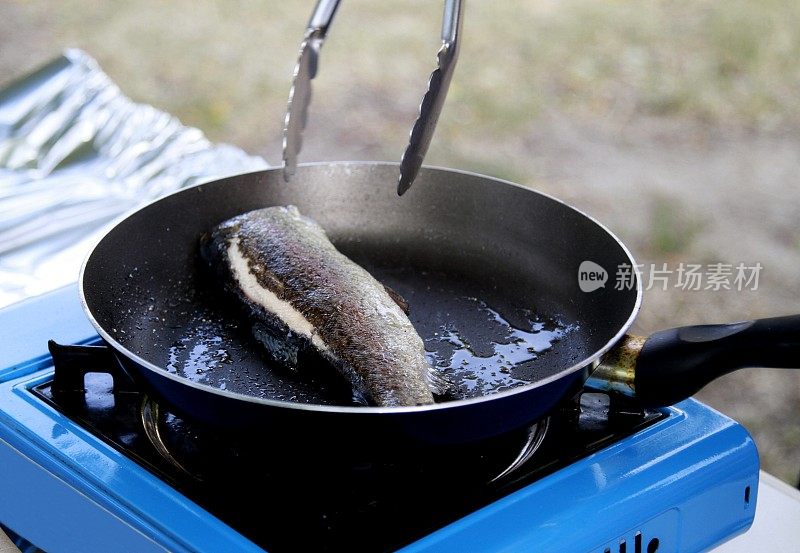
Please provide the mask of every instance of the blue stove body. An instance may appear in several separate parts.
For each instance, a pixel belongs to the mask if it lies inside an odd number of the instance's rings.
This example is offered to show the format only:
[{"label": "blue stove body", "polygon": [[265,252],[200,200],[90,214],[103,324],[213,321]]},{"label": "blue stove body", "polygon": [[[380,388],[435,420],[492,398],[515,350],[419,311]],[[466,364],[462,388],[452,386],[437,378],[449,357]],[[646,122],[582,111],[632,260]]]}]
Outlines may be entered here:
[{"label": "blue stove body", "polygon": [[[524,487],[404,547],[405,552],[517,551],[634,552],[703,551],[749,528],[755,512],[759,462],[753,440],[739,424],[692,399],[665,410],[665,417],[640,431]],[[31,389],[53,378],[53,365],[47,350],[48,338],[64,343],[88,343],[98,338],[81,311],[75,286],[11,306],[0,313],[0,524],[48,552],[261,551],[258,546],[114,448],[34,395]]]}]

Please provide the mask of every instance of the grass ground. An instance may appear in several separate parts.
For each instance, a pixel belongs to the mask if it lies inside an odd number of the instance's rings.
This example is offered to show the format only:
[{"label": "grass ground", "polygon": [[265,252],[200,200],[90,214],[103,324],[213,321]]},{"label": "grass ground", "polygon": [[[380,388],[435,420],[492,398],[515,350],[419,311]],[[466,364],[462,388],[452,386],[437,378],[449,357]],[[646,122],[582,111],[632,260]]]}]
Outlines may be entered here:
[{"label": "grass ground", "polygon": [[[800,4],[791,0],[635,0],[520,0],[501,2],[471,0],[467,5],[462,56],[427,162],[509,178],[554,194],[598,217],[624,240],[642,263],[763,263],[757,292],[649,290],[635,330],[646,332],[680,324],[732,320],[800,311],[800,190],[798,186],[800,148]],[[298,43],[313,2],[207,1],[140,2],[67,0],[58,3],[14,0],[0,4],[0,86],[73,45],[93,55],[128,95],[177,115],[187,124],[201,128],[214,140],[234,143],[275,163],[279,160],[282,117]],[[346,0],[342,5],[323,51],[302,159],[399,159],[438,46],[441,2]],[[755,434],[766,470],[795,482],[800,466],[800,376],[782,371],[752,371],[725,377],[700,395],[703,399],[741,421]]]}]

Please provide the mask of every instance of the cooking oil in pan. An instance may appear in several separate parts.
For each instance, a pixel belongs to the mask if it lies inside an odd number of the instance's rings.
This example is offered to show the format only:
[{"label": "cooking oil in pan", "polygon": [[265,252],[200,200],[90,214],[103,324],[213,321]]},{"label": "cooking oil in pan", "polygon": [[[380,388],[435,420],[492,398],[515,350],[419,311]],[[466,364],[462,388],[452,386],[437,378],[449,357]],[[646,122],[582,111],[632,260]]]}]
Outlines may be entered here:
[{"label": "cooking oil in pan", "polygon": [[[225,339],[223,330],[219,324],[206,319],[199,319],[195,325],[191,325],[185,335],[173,343],[169,349],[169,357],[166,367],[168,372],[175,373],[197,382],[204,382],[207,378],[207,373],[217,367],[222,363],[232,363],[231,355],[226,345],[230,341]],[[218,381],[216,386],[222,389],[227,389],[227,381]]]},{"label": "cooking oil in pan", "polygon": [[463,301],[474,304],[474,308],[485,315],[484,335],[494,336],[489,342],[483,339],[479,347],[474,347],[466,333],[459,329],[457,323],[446,324],[432,337],[425,338],[430,363],[440,370],[457,388],[456,395],[460,397],[473,397],[510,388],[531,382],[519,376],[519,368],[532,361],[551,348],[571,330],[573,326],[554,321],[543,321],[528,317],[528,329],[515,326],[483,302],[474,298],[464,298]]}]

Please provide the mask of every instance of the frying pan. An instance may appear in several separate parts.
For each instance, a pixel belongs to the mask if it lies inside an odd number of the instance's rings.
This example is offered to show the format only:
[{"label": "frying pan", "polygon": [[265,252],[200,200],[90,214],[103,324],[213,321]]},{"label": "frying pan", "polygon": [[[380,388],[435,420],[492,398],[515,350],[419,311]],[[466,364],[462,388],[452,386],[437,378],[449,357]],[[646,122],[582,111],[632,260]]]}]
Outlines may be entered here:
[{"label": "frying pan", "polygon": [[[540,420],[563,399],[580,391],[594,369],[593,386],[633,395],[646,405],[666,405],[689,396],[713,378],[743,365],[790,367],[798,364],[800,317],[664,331],[646,340],[624,335],[639,310],[642,295],[640,279],[635,273],[630,287],[613,285],[618,266],[636,266],[627,248],[597,221],[554,198],[506,181],[454,170],[423,168],[412,191],[399,200],[394,188],[398,167],[392,163],[342,163],[302,165],[289,185],[277,169],[236,176],[188,188],[158,200],[127,216],[102,237],[86,259],[80,278],[80,294],[87,315],[120,364],[152,396],[183,415],[227,429],[271,438],[326,437],[341,443],[463,443],[498,435]],[[408,300],[411,319],[456,389],[457,398],[425,406],[383,408],[355,406],[324,367],[302,368],[297,375],[270,365],[250,337],[245,323],[220,295],[198,265],[198,238],[221,221],[243,212],[267,206],[290,204],[322,225],[336,246]],[[500,354],[498,367],[446,366],[459,350],[480,361],[526,343],[513,341],[519,332],[552,338],[520,362]],[[591,291],[581,291],[578,268],[590,260],[597,280],[605,270],[607,282]]]}]

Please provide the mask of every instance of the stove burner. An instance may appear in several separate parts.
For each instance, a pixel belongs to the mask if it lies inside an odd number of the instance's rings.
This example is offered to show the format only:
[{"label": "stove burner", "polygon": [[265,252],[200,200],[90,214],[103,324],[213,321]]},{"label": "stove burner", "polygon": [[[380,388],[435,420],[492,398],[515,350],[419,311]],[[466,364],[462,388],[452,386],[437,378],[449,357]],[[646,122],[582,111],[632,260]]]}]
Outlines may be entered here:
[{"label": "stove burner", "polygon": [[503,471],[489,482],[494,483],[500,481],[504,478],[513,474],[532,458],[540,447],[548,430],[550,418],[548,417],[529,428],[528,433],[527,441],[518,455],[510,465]]},{"label": "stove burner", "polygon": [[162,428],[163,418],[159,404],[152,400],[144,393],[140,406],[140,419],[146,436],[157,452],[163,459],[182,473],[200,483],[204,479],[198,474],[194,474],[188,469],[172,455],[162,436]]},{"label": "stove burner", "polygon": [[[244,461],[265,456],[265,451],[233,439],[226,439],[218,432],[175,415],[167,409],[162,409],[157,401],[144,394],[140,406],[140,419],[145,435],[157,453],[170,465],[183,474],[197,482],[201,482],[242,470]],[[544,440],[549,424],[549,417],[528,428],[505,437],[467,446],[436,448],[430,451],[423,450],[418,458],[410,461],[410,468],[423,469],[435,463],[439,466],[456,465],[463,467],[476,477],[480,476],[484,483],[496,484],[515,473],[533,457]],[[295,466],[298,460],[292,455],[285,459],[279,460],[263,458],[264,466],[284,465],[279,468],[285,473],[287,466]],[[344,461],[361,467],[366,463],[377,465],[386,464],[387,459],[368,459],[343,457],[337,465]]]}]

